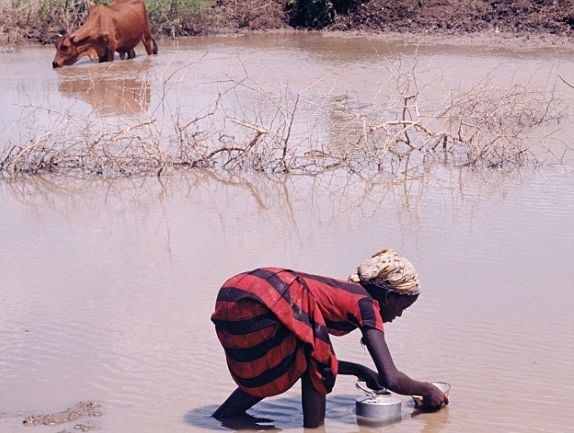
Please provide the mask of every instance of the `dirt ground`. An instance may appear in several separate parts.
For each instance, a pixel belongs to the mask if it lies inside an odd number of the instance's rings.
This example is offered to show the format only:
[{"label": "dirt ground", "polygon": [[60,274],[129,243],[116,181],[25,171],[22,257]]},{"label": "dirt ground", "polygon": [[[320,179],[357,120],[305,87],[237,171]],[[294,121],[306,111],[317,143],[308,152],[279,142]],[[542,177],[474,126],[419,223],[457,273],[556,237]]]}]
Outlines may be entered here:
[{"label": "dirt ground", "polygon": [[371,0],[362,3],[354,10],[344,15],[338,15],[330,28],[340,30],[359,30],[434,33],[473,33],[483,31],[490,31],[509,33],[542,33],[568,36],[573,34],[574,24],[574,1],[570,0],[401,0]]},{"label": "dirt ground", "polygon": [[[543,34],[569,36],[574,35],[574,0],[362,0],[346,11],[340,7],[331,14],[333,22],[324,28],[328,30],[380,32],[399,32],[437,34],[465,34],[489,31],[514,34]],[[248,0],[240,2],[233,0],[218,0],[216,3],[227,23],[235,23],[236,27],[252,30],[265,30],[281,28],[292,24],[292,12],[283,9],[285,2],[276,0]],[[331,3],[346,3],[340,0]]]},{"label": "dirt ground", "polygon": [[[254,31],[319,29],[344,33],[350,35],[354,32],[377,34],[408,34],[421,38],[426,37],[452,40],[484,37],[522,38],[532,45],[532,40],[545,39],[545,44],[574,44],[574,0],[310,0],[306,3],[296,3],[292,0],[214,0],[207,12],[187,21],[165,26],[151,15],[152,30],[157,37],[188,36]],[[14,9],[6,11],[0,21],[0,47],[21,42],[54,43],[62,24],[53,19],[49,22],[39,16],[32,20],[20,15],[21,11]],[[311,11],[310,18],[301,20],[296,7],[303,4]],[[334,6],[320,18],[316,20],[317,5]],[[444,37],[457,34],[457,38]]]}]

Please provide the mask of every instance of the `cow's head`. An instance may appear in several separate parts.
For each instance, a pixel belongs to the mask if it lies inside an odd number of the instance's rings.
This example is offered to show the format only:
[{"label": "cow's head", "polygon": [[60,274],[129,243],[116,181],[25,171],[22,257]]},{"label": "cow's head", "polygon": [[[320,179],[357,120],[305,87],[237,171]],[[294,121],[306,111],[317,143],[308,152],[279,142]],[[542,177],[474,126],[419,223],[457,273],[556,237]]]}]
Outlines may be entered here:
[{"label": "cow's head", "polygon": [[57,51],[52,63],[53,68],[57,68],[66,65],[71,65],[78,61],[81,57],[88,56],[93,61],[97,61],[101,57],[98,53],[98,46],[89,39],[86,39],[79,41],[71,34],[66,33],[61,35],[55,44]]}]

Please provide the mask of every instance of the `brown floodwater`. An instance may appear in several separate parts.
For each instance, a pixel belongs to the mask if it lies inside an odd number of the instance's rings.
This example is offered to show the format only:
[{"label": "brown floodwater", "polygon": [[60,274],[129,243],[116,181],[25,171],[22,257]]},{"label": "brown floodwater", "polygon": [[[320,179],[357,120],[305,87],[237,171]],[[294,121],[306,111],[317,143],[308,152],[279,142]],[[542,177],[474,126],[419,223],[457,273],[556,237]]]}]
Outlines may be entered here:
[{"label": "brown floodwater", "polygon": [[[322,126],[321,114],[312,112],[312,101],[348,98],[357,106],[373,104],[385,97],[394,65],[416,61],[432,104],[439,102],[447,86],[469,88],[491,76],[502,84],[523,83],[533,88],[555,87],[563,99],[567,117],[562,122],[533,131],[532,135],[554,133],[556,148],[540,154],[540,164],[505,170],[472,169],[436,161],[413,173],[386,172],[369,177],[338,170],[317,176],[235,175],[197,171],[123,179],[55,177],[17,179],[0,183],[0,433],[73,431],[75,423],[90,424],[96,432],[170,433],[276,429],[291,432],[303,432],[298,386],[283,395],[265,400],[249,411],[258,424],[224,425],[208,416],[234,387],[210,319],[218,287],[231,274],[270,264],[344,279],[366,257],[384,246],[393,246],[415,262],[425,290],[415,305],[385,330],[397,367],[417,379],[448,381],[452,386],[450,406],[434,414],[416,414],[409,398],[403,395],[403,420],[381,428],[358,425],[354,412],[355,399],[361,396],[351,377],[341,375],[327,401],[326,433],[418,432],[423,433],[574,432],[568,406],[574,387],[574,160],[568,150],[574,135],[571,113],[574,91],[558,78],[574,81],[574,53],[559,49],[507,50],[476,46],[418,45],[365,38],[346,38],[291,34],[206,38],[161,44],[159,56],[146,57],[110,64],[83,63],[52,71],[53,48],[28,48],[0,55],[0,68],[4,83],[0,111],[2,146],[23,143],[48,129],[57,112],[120,124],[150,113],[166,124],[175,114],[201,112],[231,82],[248,78],[257,95],[295,91],[305,96],[312,124]],[[60,412],[82,401],[94,401],[102,415],[56,426],[25,426],[22,421],[32,415]],[[357,332],[332,340],[339,358],[373,366]],[[249,114],[261,99],[240,88],[226,104],[229,112]],[[566,152],[561,162],[552,156]]]}]

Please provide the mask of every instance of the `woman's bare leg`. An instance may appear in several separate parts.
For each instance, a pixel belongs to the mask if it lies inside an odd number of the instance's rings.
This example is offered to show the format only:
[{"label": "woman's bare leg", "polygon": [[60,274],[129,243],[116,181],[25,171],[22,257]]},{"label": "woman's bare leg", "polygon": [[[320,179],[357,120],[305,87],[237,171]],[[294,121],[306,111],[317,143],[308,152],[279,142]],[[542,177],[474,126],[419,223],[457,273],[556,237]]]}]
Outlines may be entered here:
[{"label": "woman's bare leg", "polygon": [[262,397],[254,397],[237,388],[225,401],[225,402],[211,415],[217,419],[236,417],[243,414],[252,406],[262,400]]},{"label": "woman's bare leg", "polygon": [[307,373],[306,373],[301,377],[302,389],[302,404],[304,423],[304,427],[309,428],[315,428],[324,424],[326,401],[326,397],[315,390]]}]

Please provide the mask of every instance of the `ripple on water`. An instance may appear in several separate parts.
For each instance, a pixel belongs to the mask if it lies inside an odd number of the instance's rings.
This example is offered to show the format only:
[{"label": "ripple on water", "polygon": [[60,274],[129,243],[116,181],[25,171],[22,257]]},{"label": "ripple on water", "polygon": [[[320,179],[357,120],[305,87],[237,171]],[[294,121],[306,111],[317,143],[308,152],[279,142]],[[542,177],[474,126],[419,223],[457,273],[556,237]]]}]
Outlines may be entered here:
[{"label": "ripple on water", "polygon": [[[504,431],[519,433],[568,431],[572,424],[564,413],[564,395],[574,393],[571,259],[574,255],[571,217],[574,203],[572,168],[543,166],[533,171],[466,170],[460,167],[438,167],[428,164],[418,179],[408,180],[384,172],[381,184],[353,176],[258,178],[237,188],[208,176],[167,183],[131,181],[125,186],[106,181],[80,188],[78,194],[42,190],[29,196],[2,192],[2,288],[0,296],[0,431],[18,432],[18,417],[32,411],[51,412],[89,398],[102,404],[106,432],[170,433],[233,430],[209,417],[213,410],[235,388],[209,318],[218,285],[229,274],[265,264],[293,266],[344,277],[357,261],[386,243],[400,246],[414,261],[425,285],[422,297],[402,318],[385,329],[397,365],[416,378],[448,381],[453,385],[450,408],[434,414],[414,415],[385,428],[385,432],[458,433]],[[184,77],[174,77],[178,98],[187,98],[189,105],[207,107],[221,90],[215,74],[246,73],[271,93],[287,84],[323,101],[348,102],[354,111],[388,99],[390,59],[380,56],[367,38],[349,53],[339,41],[297,37],[284,36],[280,50],[268,39],[191,41],[191,47],[171,47],[165,58],[176,62],[125,62],[112,67],[116,74],[144,72],[151,87],[149,107],[163,100],[161,80],[179,66]],[[91,73],[105,73],[104,65],[84,65],[61,74],[35,66],[50,64],[52,50],[23,51],[2,66],[6,83],[1,102],[8,115],[0,119],[9,125],[19,117],[22,104],[88,107],[60,82],[89,79]],[[431,51],[413,46],[402,60],[412,60],[415,52],[423,54],[425,64],[454,85],[482,79],[496,67],[497,77],[511,82],[556,63],[533,57],[523,58]],[[298,385],[286,395],[264,401],[251,411],[262,427],[301,431],[302,418]],[[328,433],[364,431],[355,424],[353,380],[339,377],[334,393],[328,397]],[[372,365],[356,333],[335,343],[339,357]],[[444,87],[424,85],[431,98],[444,94]],[[250,102],[238,97],[246,112]],[[572,136],[569,122],[564,136]],[[564,68],[573,62],[564,57]]]}]

